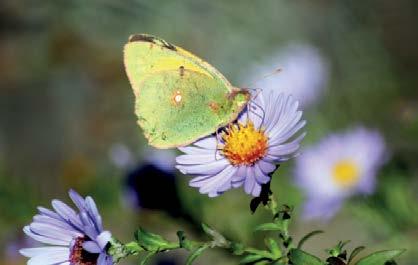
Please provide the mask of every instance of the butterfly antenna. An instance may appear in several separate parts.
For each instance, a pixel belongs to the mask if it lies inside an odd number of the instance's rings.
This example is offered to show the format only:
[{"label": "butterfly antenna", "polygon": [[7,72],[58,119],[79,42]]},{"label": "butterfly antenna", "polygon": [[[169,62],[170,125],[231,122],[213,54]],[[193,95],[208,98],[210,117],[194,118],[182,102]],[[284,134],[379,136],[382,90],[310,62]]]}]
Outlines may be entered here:
[{"label": "butterfly antenna", "polygon": [[247,86],[248,87],[254,87],[257,83],[261,81],[277,74],[281,72],[283,70],[280,68],[278,68],[273,71],[269,73],[262,76],[263,77],[258,78]]},{"label": "butterfly antenna", "polygon": [[215,161],[218,161],[218,157],[217,154],[218,156],[218,151],[220,150],[218,146],[219,144],[219,129],[217,129],[216,132],[216,141],[215,156]]},{"label": "butterfly antenna", "polygon": [[253,103],[258,111],[259,108],[262,113],[261,115],[258,113],[252,108],[249,109],[249,111],[250,111],[259,118],[261,119],[261,121],[258,129],[260,129],[263,123],[264,123],[265,113],[264,109],[257,103],[254,101],[253,100],[252,105]]},{"label": "butterfly antenna", "polygon": [[[261,119],[260,127],[258,128],[259,130],[264,122],[265,115],[265,111],[264,110],[255,100],[260,94],[262,90],[262,89],[257,88],[255,89],[251,89],[257,92],[255,94],[253,97],[251,97],[247,104],[247,110],[248,108],[247,115],[247,122],[249,118],[249,116],[248,115],[250,111],[255,115]],[[262,113],[262,115],[261,115],[258,113],[252,108],[251,104],[254,104],[255,108],[256,109],[260,109]]]}]

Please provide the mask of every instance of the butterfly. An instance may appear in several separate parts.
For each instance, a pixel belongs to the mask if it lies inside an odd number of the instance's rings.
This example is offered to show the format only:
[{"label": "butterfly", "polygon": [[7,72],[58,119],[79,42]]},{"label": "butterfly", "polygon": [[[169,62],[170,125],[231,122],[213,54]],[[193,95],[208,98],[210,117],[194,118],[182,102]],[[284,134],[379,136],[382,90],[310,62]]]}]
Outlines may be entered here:
[{"label": "butterfly", "polygon": [[189,52],[162,39],[148,34],[138,34],[129,36],[129,41],[124,47],[124,61],[125,69],[135,95],[135,112],[137,116],[139,125],[142,129],[150,145],[163,149],[184,146],[213,133],[224,126],[235,120],[250,99],[250,93],[247,89],[243,89],[232,86],[228,80],[217,70],[207,62]]}]

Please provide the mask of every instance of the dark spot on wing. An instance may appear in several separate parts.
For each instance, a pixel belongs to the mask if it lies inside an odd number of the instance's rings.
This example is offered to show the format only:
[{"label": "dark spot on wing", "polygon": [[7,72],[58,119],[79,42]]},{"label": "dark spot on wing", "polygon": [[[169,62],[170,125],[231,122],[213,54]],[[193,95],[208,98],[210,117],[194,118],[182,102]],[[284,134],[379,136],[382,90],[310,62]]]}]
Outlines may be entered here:
[{"label": "dark spot on wing", "polygon": [[154,43],[154,41],[155,37],[151,35],[145,34],[134,34],[136,35],[131,35],[129,38],[129,42],[133,42],[142,41],[147,42]]},{"label": "dark spot on wing", "polygon": [[135,42],[139,41],[153,43],[161,46],[168,49],[175,51],[177,50],[175,46],[162,39],[159,38],[148,34],[134,34],[136,35],[131,35],[129,38],[129,42]]},{"label": "dark spot on wing", "polygon": [[161,39],[158,39],[162,44],[164,47],[174,51],[177,51],[176,47],[173,45]]},{"label": "dark spot on wing", "polygon": [[183,77],[184,75],[185,67],[184,66],[180,66],[179,69],[180,76]]}]

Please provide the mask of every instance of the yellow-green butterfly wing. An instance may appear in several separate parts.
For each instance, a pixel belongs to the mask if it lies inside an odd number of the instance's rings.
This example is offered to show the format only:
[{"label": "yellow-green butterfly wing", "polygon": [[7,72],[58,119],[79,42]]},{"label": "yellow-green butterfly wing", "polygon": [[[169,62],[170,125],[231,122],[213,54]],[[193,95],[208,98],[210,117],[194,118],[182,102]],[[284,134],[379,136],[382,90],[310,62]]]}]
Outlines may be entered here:
[{"label": "yellow-green butterfly wing", "polygon": [[125,68],[136,98],[135,111],[138,117],[138,122],[150,144],[158,148],[168,148],[182,146],[189,144],[200,138],[212,133],[220,127],[225,125],[234,120],[249,100],[249,92],[232,86],[221,73],[203,60],[192,54],[159,38],[146,34],[132,35],[124,49],[124,58]]}]

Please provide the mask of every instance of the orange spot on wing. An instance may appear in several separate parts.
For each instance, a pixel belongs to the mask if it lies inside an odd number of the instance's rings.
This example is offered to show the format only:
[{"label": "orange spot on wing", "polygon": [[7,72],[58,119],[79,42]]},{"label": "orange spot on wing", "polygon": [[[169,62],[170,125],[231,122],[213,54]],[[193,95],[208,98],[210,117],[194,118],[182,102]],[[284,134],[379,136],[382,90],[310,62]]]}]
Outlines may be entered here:
[{"label": "orange spot on wing", "polygon": [[213,101],[210,101],[212,102],[208,102],[210,103],[208,104],[211,110],[215,113],[217,113],[219,111],[219,107],[218,103],[217,103]]}]

